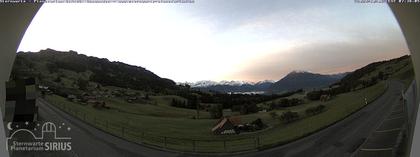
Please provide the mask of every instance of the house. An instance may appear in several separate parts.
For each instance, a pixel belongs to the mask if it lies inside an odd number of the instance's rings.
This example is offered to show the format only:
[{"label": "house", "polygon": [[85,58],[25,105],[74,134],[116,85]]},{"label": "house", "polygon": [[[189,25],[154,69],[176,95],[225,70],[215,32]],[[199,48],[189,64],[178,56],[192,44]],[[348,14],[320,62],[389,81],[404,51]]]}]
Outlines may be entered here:
[{"label": "house", "polygon": [[220,119],[216,125],[211,129],[214,134],[219,135],[237,134],[235,127],[241,123],[241,121],[239,117],[225,117],[221,119]]},{"label": "house", "polygon": [[54,93],[50,90],[48,86],[44,86],[40,85],[39,84],[38,89],[41,91],[42,95],[48,94],[49,95],[53,94]]},{"label": "house", "polygon": [[78,98],[74,95],[68,95],[67,98],[69,101],[76,101],[74,100]]},{"label": "house", "polygon": [[239,132],[252,132],[256,131],[261,130],[268,127],[266,124],[264,124],[260,118],[259,118],[255,120],[250,123],[242,124],[244,125],[238,125],[236,128],[238,133]]},{"label": "house", "polygon": [[126,101],[130,103],[136,102],[138,99],[136,96],[131,96],[130,98],[130,96],[126,98]]},{"label": "house", "polygon": [[330,95],[321,95],[320,97],[320,101],[324,101],[322,102],[329,101],[331,99]]}]

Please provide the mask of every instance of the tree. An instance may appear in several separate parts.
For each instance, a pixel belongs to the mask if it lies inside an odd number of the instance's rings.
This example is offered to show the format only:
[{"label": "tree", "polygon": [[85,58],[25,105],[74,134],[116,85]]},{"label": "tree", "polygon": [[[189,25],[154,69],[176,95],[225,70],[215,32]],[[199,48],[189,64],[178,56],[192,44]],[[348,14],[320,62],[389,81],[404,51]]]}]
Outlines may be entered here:
[{"label": "tree", "polygon": [[78,85],[80,90],[86,90],[89,82],[85,80],[81,79],[78,79],[77,84]]},{"label": "tree", "polygon": [[280,106],[283,107],[289,107],[290,105],[289,99],[285,98],[284,98],[280,100]]},{"label": "tree", "polygon": [[50,73],[54,73],[58,72],[58,68],[56,64],[54,63],[49,62],[49,63],[46,64],[46,66],[48,70]]},{"label": "tree", "polygon": [[377,76],[378,79],[383,80],[385,79],[385,76],[383,71],[380,71]]},{"label": "tree", "polygon": [[200,99],[198,94],[194,93],[190,95],[192,96],[191,97],[188,101],[188,108],[194,109],[194,108],[196,109],[196,113],[197,113],[196,119],[199,119],[200,102]]},{"label": "tree", "polygon": [[185,101],[180,100],[173,98],[171,104],[171,106],[176,107],[186,108],[186,105]]},{"label": "tree", "polygon": [[290,123],[295,121],[299,119],[299,116],[298,112],[287,111],[287,112],[282,113],[281,117],[280,115],[280,120],[284,122],[285,123]]},{"label": "tree", "polygon": [[274,119],[278,118],[278,116],[277,112],[273,112],[275,111],[271,112],[270,111],[270,116]]},{"label": "tree", "polygon": [[324,105],[317,105],[319,106],[310,107],[305,110],[306,114],[309,115],[315,115],[320,113],[324,111],[325,107]]},{"label": "tree", "polygon": [[54,82],[59,83],[61,82],[61,77],[59,75],[55,80],[54,78]]},{"label": "tree", "polygon": [[255,104],[244,104],[246,105],[242,105],[240,110],[240,114],[244,114],[242,115],[247,114],[254,113],[258,112],[258,106]]},{"label": "tree", "polygon": [[308,92],[307,95],[306,95],[309,100],[319,100],[321,95],[322,95],[322,91],[310,91],[312,92]]},{"label": "tree", "polygon": [[222,117],[223,115],[223,106],[220,104],[213,104],[209,109],[210,117],[214,119],[217,119]]},{"label": "tree", "polygon": [[278,108],[278,106],[276,102],[275,101],[271,101],[270,104],[270,110],[273,110]]}]

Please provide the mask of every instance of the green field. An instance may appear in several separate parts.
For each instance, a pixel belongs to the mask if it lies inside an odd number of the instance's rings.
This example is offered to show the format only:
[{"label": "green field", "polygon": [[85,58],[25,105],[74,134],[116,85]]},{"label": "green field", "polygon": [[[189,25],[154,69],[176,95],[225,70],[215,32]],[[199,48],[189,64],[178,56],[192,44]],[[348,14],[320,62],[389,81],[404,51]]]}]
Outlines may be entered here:
[{"label": "green field", "polygon": [[[213,95],[214,93],[201,93],[196,91],[188,86],[176,85],[171,79],[164,79],[143,68],[126,64],[93,57],[89,57],[73,52],[60,52],[49,49],[38,53],[18,53],[13,68],[11,78],[32,77],[37,79],[40,85],[49,87],[42,92],[48,102],[66,112],[106,132],[130,141],[172,150],[195,152],[231,152],[257,150],[287,143],[315,132],[339,121],[365,106],[365,98],[370,102],[379,97],[387,89],[385,79],[392,79],[401,80],[407,87],[413,81],[413,69],[409,55],[386,61],[373,63],[357,70],[337,85],[350,92],[337,95],[327,102],[309,100],[306,96],[309,91],[305,91],[288,96],[288,99],[295,98],[302,100],[302,104],[295,104],[291,107],[285,107],[270,111],[270,105],[273,101],[279,104],[284,97],[277,95],[277,99],[269,100],[274,97],[255,98],[242,95],[240,99],[244,101],[231,101],[229,96],[213,97],[215,101],[208,101],[200,100],[200,96]],[[187,108],[194,108],[200,105],[200,101],[216,103],[223,103],[224,107],[228,108],[240,107],[246,110],[251,105],[251,114],[239,115],[235,108],[235,114],[239,116],[243,124],[259,119],[269,127],[255,132],[241,133],[237,135],[215,135],[210,131],[218,120],[212,119],[209,112],[201,110],[198,117],[196,110]],[[296,121],[286,124],[278,118],[272,118],[273,112],[280,115],[288,111],[297,112],[299,117]],[[306,115],[306,109],[324,105],[325,109],[317,115]],[[182,102],[186,108],[178,108],[170,105],[178,105],[174,102]],[[208,108],[209,104],[202,104],[202,108]],[[258,103],[256,108],[253,103]]]},{"label": "green field", "polygon": [[[242,123],[251,122],[259,118],[269,126],[265,129],[255,132],[243,133],[236,135],[215,135],[210,131],[218,120],[211,119],[208,112],[201,110],[197,120],[197,110],[174,107],[170,105],[173,99],[185,100],[185,98],[173,95],[169,95],[110,86],[100,87],[100,91],[123,91],[143,96],[150,94],[150,99],[142,99],[138,102],[130,103],[122,97],[117,96],[113,97],[101,98],[109,108],[94,108],[92,105],[72,102],[57,95],[47,95],[45,99],[55,106],[104,131],[130,141],[173,150],[193,152],[232,152],[262,149],[284,144],[311,134],[339,121],[365,106],[365,97],[369,103],[380,96],[387,88],[385,80],[366,88],[357,88],[351,92],[338,95],[326,102],[307,100],[305,92],[293,94],[287,98],[297,98],[303,100],[303,104],[274,110],[267,112],[261,112],[239,116]],[[413,73],[410,59],[386,62],[377,67],[372,71],[363,76],[360,80],[368,80],[378,75],[381,70],[390,79],[401,80],[407,87],[413,79]],[[63,87],[72,88],[77,84],[75,80],[89,77],[90,72],[77,73],[60,69],[60,74],[50,74],[54,75],[66,75],[59,82]],[[274,111],[279,115],[287,111],[299,112],[299,120],[291,123],[285,124],[277,118],[273,118],[270,114]],[[305,110],[319,105],[327,106],[324,111],[316,115],[306,115]],[[261,108],[267,108],[272,101],[279,102],[282,98],[256,104]],[[90,91],[95,91],[94,82],[90,82]],[[58,76],[51,76],[47,78],[55,78]]]},{"label": "green field", "polygon": [[[212,119],[208,119],[208,113],[202,111],[203,119],[195,119],[189,118],[195,115],[196,111],[194,110],[176,108],[169,106],[170,100],[177,96],[155,96],[151,98],[156,104],[133,104],[114,98],[110,98],[105,101],[112,109],[96,109],[89,105],[84,105],[68,101],[62,97],[54,95],[47,96],[47,100],[56,106],[105,131],[124,138],[131,141],[140,142],[161,147],[184,151],[214,152],[235,151],[240,151],[276,145],[288,142],[309,134],[327,126],[343,118],[364,106],[364,97],[371,101],[381,95],[385,89],[385,83],[382,82],[373,86],[354,92],[339,95],[331,101],[325,102],[314,101],[297,107],[290,108],[287,110],[297,111],[302,115],[302,119],[296,122],[286,125],[282,123],[277,119],[272,119],[268,112],[258,113],[240,116],[243,122],[249,122],[257,118],[261,118],[263,122],[269,125],[269,128],[258,132],[235,135],[213,135],[210,130],[217,120]],[[324,112],[315,116],[306,117],[304,113],[305,108],[323,103],[328,109]],[[280,113],[285,110],[270,111]],[[226,140],[226,149],[223,145]]]}]

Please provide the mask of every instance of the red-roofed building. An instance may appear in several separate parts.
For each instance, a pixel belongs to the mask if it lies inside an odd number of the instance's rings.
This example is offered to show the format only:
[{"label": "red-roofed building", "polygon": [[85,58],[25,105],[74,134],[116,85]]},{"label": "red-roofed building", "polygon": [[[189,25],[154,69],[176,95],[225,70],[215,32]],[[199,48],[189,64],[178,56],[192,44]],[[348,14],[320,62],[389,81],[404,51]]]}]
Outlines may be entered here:
[{"label": "red-roofed building", "polygon": [[239,117],[225,117],[221,119],[220,119],[216,125],[212,128],[212,132],[215,134],[220,135],[232,134],[236,134],[235,126],[239,125],[241,122],[241,121]]}]

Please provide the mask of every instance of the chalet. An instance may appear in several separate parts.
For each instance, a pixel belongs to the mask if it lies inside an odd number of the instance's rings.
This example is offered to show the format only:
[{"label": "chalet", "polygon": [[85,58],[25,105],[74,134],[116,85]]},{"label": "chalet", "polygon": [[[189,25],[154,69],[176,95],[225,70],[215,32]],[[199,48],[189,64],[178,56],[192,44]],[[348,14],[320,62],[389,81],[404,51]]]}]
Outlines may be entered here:
[{"label": "chalet", "polygon": [[225,117],[221,119],[220,119],[216,125],[211,129],[214,134],[219,135],[237,134],[238,133],[235,128],[235,127],[241,123],[240,118],[238,117]]},{"label": "chalet", "polygon": [[239,132],[252,132],[264,129],[264,128],[269,127],[265,124],[264,124],[260,118],[257,119],[250,123],[242,124],[244,125],[238,125],[236,128],[238,133]]},{"label": "chalet", "polygon": [[43,90],[49,90],[49,87],[48,86],[44,86],[40,85],[39,84],[38,89]]},{"label": "chalet", "polygon": [[121,97],[123,95],[123,91],[116,89],[118,90],[115,90],[111,91],[111,93],[113,96],[114,97]]},{"label": "chalet", "polygon": [[324,101],[322,102],[329,101],[331,99],[330,95],[321,95],[320,97],[320,101]]},{"label": "chalet", "polygon": [[135,96],[130,96],[132,97],[127,97],[126,100],[127,102],[132,103],[137,101],[139,99]]},{"label": "chalet", "polygon": [[78,98],[74,95],[68,95],[67,98],[69,101],[74,101]]},{"label": "chalet", "polygon": [[257,112],[262,113],[268,112],[266,111],[268,110],[264,109]]},{"label": "chalet", "polygon": [[50,95],[54,93],[48,88],[50,87],[46,86],[39,85],[38,88],[42,93],[43,95],[47,94]]},{"label": "chalet", "polygon": [[97,97],[90,95],[87,93],[83,93],[81,96],[82,100],[85,102],[91,101],[92,100],[96,100],[97,98]]}]

